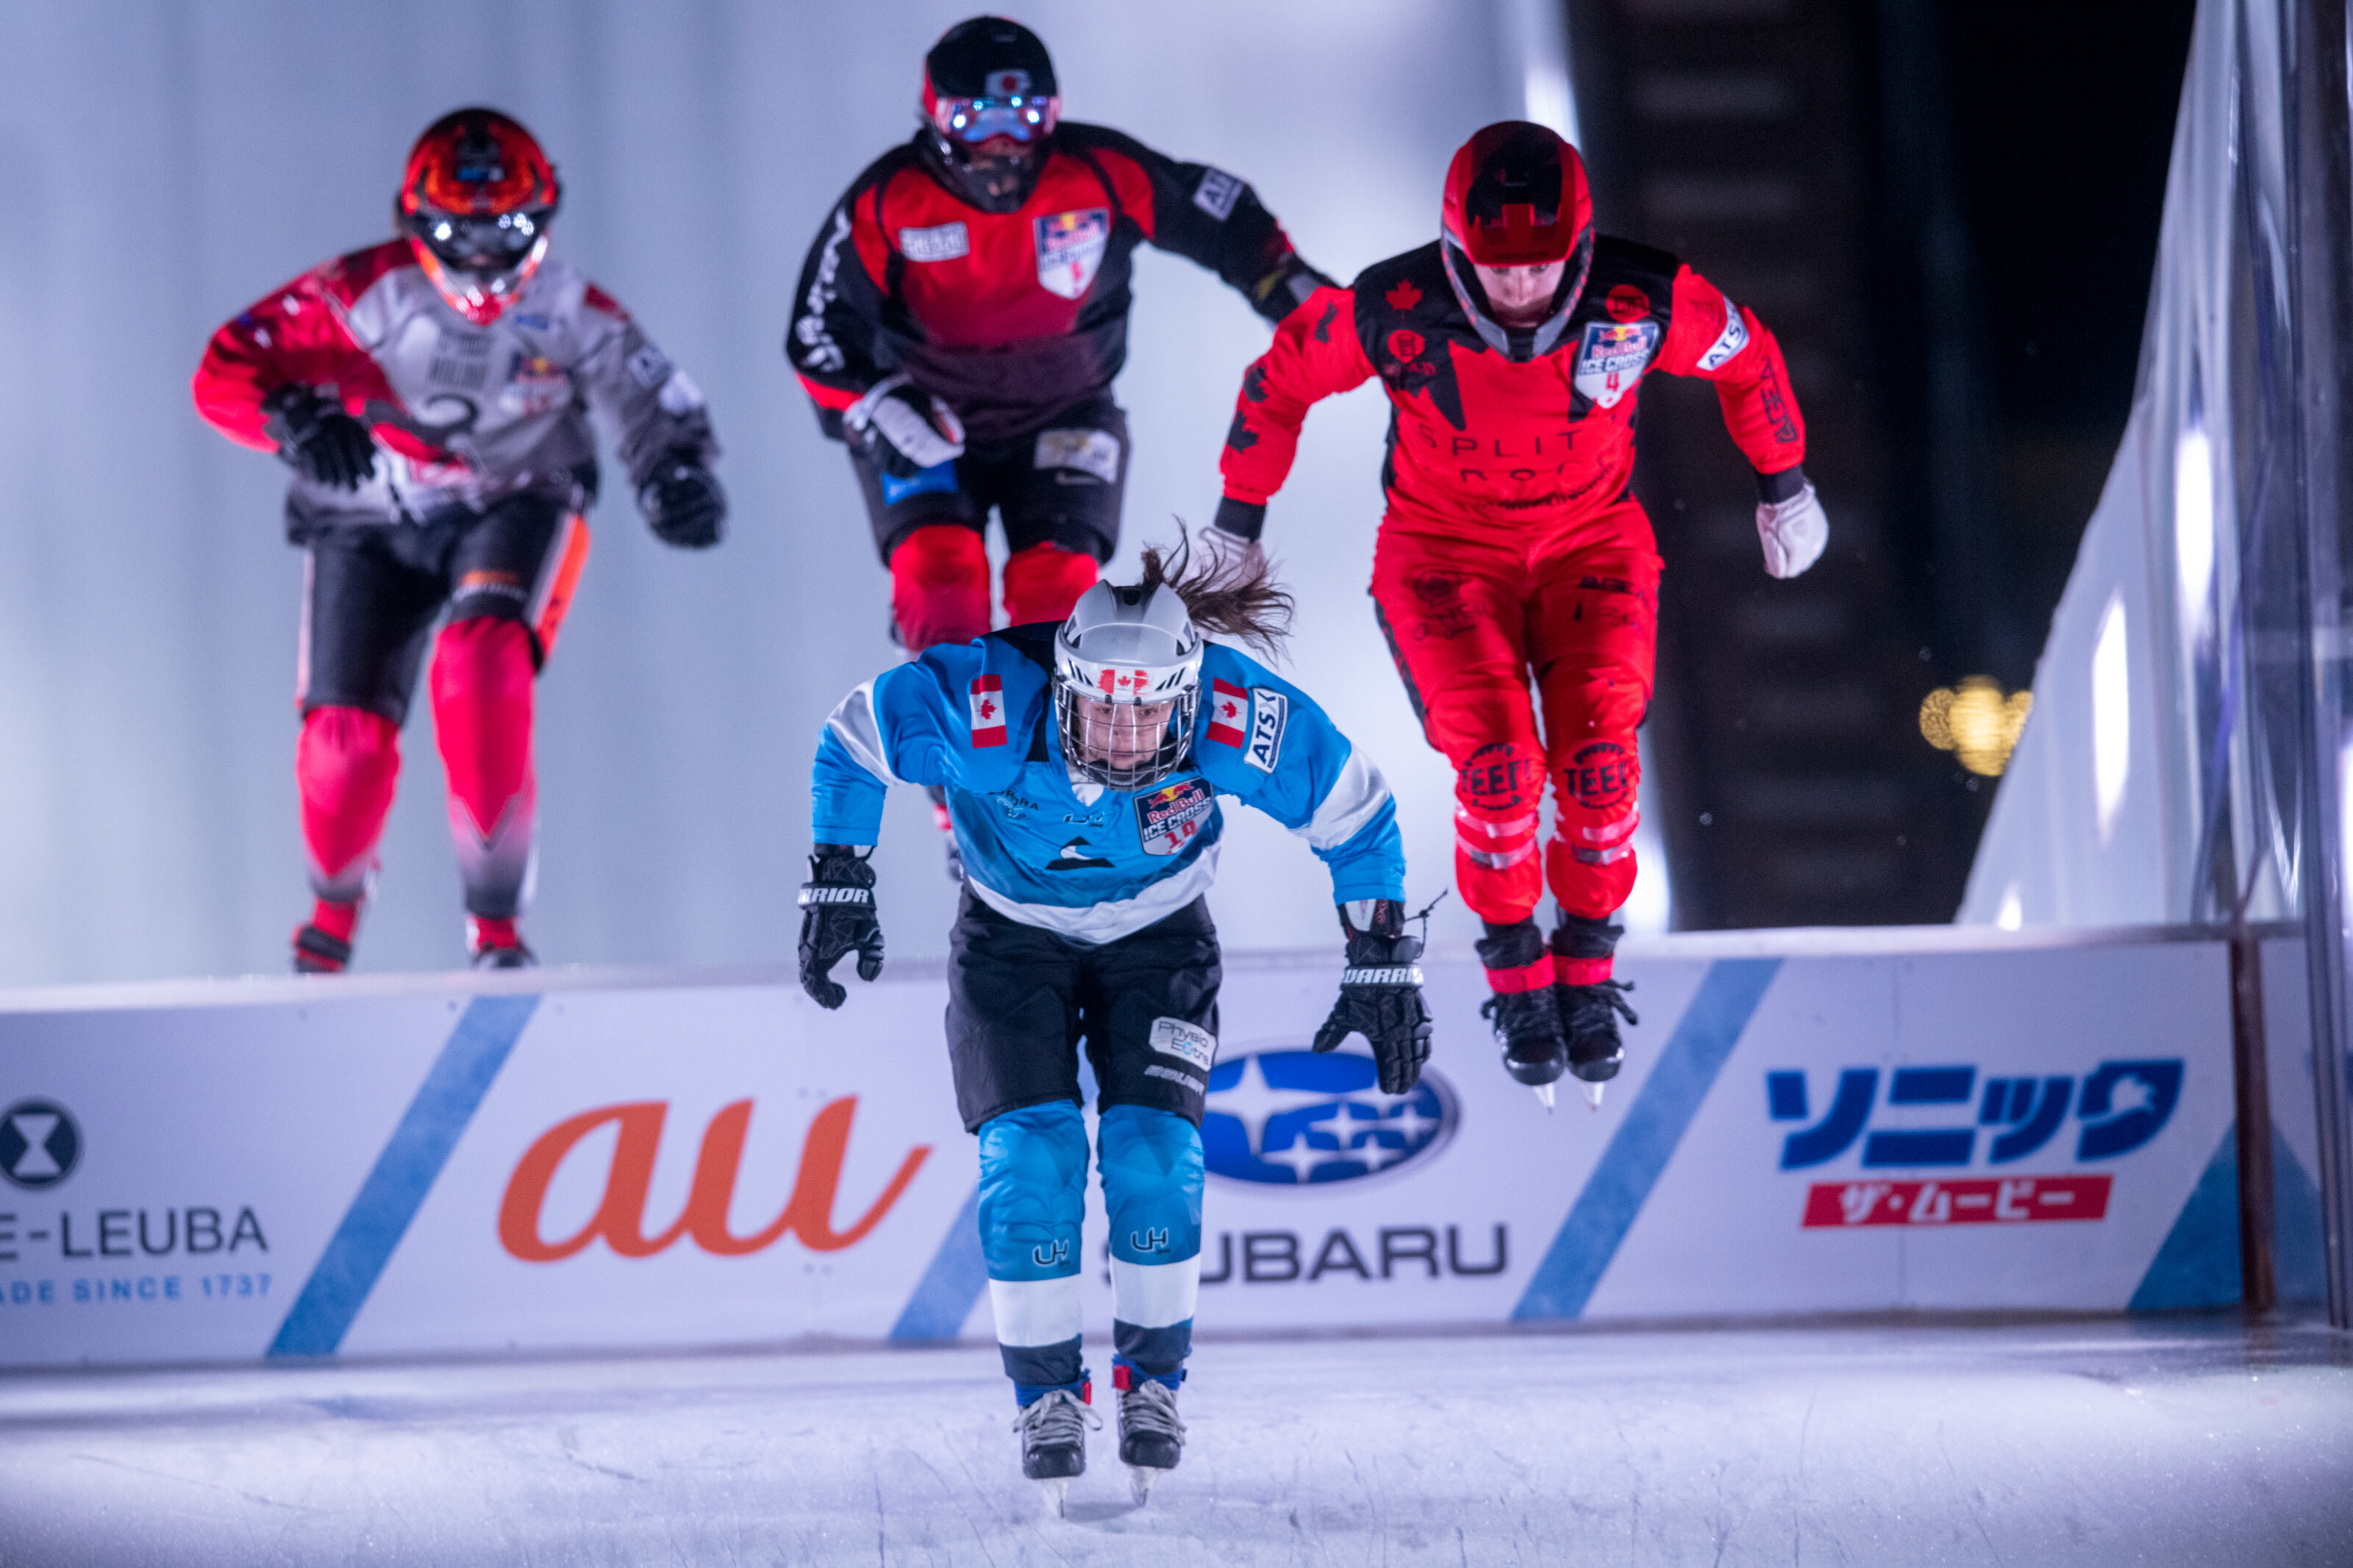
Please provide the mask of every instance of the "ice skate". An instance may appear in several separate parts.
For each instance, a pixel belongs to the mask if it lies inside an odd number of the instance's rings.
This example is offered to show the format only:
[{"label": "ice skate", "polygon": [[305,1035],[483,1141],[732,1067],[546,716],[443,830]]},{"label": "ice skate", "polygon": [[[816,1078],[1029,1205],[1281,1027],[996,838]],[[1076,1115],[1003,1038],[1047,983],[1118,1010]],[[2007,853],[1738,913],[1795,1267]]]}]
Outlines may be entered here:
[{"label": "ice skate", "polygon": [[536,956],[522,942],[512,920],[469,918],[467,927],[471,966],[479,970],[509,970],[536,967]]},{"label": "ice skate", "polygon": [[1506,927],[1489,926],[1490,935],[1474,945],[1495,993],[1481,1006],[1481,1016],[1491,1023],[1502,1049],[1504,1068],[1515,1080],[1531,1088],[1549,1110],[1552,1104],[1551,1087],[1568,1066],[1568,1052],[1551,984],[1551,960],[1543,938],[1532,920]]},{"label": "ice skate", "polygon": [[1139,1506],[1148,1500],[1152,1485],[1159,1473],[1175,1468],[1180,1460],[1187,1426],[1176,1413],[1176,1390],[1154,1377],[1138,1377],[1124,1365],[1115,1370],[1114,1379],[1119,1390],[1120,1458],[1128,1468],[1133,1498]]},{"label": "ice skate", "polygon": [[1589,1107],[1599,1110],[1603,1085],[1618,1073],[1623,1059],[1623,1047],[1616,1019],[1621,1015],[1629,1025],[1639,1024],[1639,1017],[1621,994],[1631,989],[1631,983],[1608,979],[1590,984],[1557,986],[1561,1016],[1567,1030],[1569,1071],[1581,1082]]},{"label": "ice skate", "polygon": [[1011,1426],[1021,1436],[1023,1473],[1027,1478],[1042,1483],[1058,1517],[1064,1513],[1070,1480],[1085,1471],[1085,1430],[1101,1426],[1101,1417],[1068,1389],[1055,1387],[1022,1409]]},{"label": "ice skate", "polygon": [[318,899],[311,918],[292,933],[291,967],[296,973],[339,973],[347,969],[353,956],[355,928],[359,911],[359,903]]}]

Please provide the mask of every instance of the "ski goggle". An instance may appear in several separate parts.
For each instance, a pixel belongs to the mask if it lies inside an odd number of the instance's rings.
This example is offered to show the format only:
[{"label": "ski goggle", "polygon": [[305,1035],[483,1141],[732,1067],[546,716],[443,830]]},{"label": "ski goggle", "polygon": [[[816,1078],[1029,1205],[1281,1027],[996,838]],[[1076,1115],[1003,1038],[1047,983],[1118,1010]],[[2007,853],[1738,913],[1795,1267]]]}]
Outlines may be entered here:
[{"label": "ski goggle", "polygon": [[426,210],[408,215],[409,231],[448,267],[470,268],[499,268],[522,260],[543,236],[549,213],[513,212],[494,216],[460,215]]},{"label": "ski goggle", "polygon": [[934,128],[945,139],[975,145],[999,135],[1022,142],[1051,134],[1059,120],[1059,96],[1013,96],[1004,98],[943,98],[934,100],[931,116]]}]

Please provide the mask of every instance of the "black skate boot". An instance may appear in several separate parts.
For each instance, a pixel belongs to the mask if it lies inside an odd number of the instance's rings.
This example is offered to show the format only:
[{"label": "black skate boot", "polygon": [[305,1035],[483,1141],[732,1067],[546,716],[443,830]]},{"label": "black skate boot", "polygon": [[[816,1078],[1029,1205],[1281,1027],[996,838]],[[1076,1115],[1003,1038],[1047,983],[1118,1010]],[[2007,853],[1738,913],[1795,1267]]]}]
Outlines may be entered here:
[{"label": "black skate boot", "polygon": [[965,881],[965,872],[944,785],[934,784],[925,786],[933,808],[935,823],[944,836],[947,875],[951,881],[960,886]]},{"label": "black skate boot", "polygon": [[1604,920],[1588,919],[1562,913],[1551,942],[1558,981],[1555,987],[1558,1013],[1567,1037],[1568,1069],[1582,1084],[1589,1106],[1599,1109],[1604,1084],[1617,1074],[1624,1058],[1616,1019],[1621,1016],[1630,1026],[1639,1024],[1639,1017],[1621,994],[1633,985],[1609,977],[1609,965],[1616,942],[1624,931]]},{"label": "black skate boot", "polygon": [[1187,1427],[1176,1413],[1176,1390],[1156,1378],[1136,1373],[1126,1364],[1114,1368],[1113,1382],[1119,1392],[1120,1458],[1130,1468],[1131,1491],[1137,1505],[1146,1501],[1156,1473],[1175,1468],[1180,1461]]},{"label": "black skate boot", "polygon": [[339,973],[348,969],[353,952],[353,941],[359,911],[359,905],[321,899],[315,902],[312,919],[295,930],[292,939],[292,968],[296,973]]},{"label": "black skate boot", "polygon": [[1535,922],[1531,919],[1507,926],[1488,925],[1488,936],[1474,945],[1495,994],[1481,1007],[1482,1017],[1490,1020],[1502,1047],[1504,1069],[1516,1080],[1530,1087],[1548,1110],[1553,1102],[1553,1085],[1568,1065],[1568,1049],[1550,980],[1551,956]]},{"label": "black skate boot", "polygon": [[1078,1394],[1062,1387],[1051,1388],[1020,1410],[1012,1426],[1022,1440],[1022,1462],[1024,1477],[1043,1483],[1058,1515],[1064,1513],[1070,1479],[1084,1473],[1086,1430],[1102,1425],[1101,1419],[1082,1399],[1092,1389],[1083,1382]]}]

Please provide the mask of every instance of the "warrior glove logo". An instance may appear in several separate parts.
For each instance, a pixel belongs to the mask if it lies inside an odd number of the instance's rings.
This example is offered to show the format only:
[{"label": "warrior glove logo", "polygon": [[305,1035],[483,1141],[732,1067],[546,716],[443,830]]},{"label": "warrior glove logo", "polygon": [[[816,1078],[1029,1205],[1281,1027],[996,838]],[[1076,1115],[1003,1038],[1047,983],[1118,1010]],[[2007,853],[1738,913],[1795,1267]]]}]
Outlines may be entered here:
[{"label": "warrior glove logo", "polygon": [[15,1186],[30,1191],[43,1190],[63,1182],[78,1164],[82,1143],[78,1127],[69,1113],[55,1101],[30,1098],[15,1104],[0,1116],[0,1174]]}]

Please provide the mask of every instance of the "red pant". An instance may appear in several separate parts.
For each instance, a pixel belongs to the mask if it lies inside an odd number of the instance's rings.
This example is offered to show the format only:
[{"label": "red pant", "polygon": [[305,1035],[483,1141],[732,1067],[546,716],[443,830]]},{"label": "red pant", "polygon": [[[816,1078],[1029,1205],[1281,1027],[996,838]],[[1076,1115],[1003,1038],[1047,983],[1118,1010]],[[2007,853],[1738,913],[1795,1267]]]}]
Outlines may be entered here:
[{"label": "red pant", "polygon": [[[1457,769],[1457,885],[1467,904],[1484,921],[1502,925],[1529,918],[1548,884],[1562,910],[1587,918],[1605,918],[1624,903],[1638,873],[1633,847],[1640,766],[1636,731],[1652,690],[1659,562],[1647,516],[1630,500],[1571,528],[1528,535],[1480,524],[1452,528],[1392,511],[1378,537],[1372,589],[1391,648],[1428,739]],[[1554,782],[1555,833],[1538,863],[1539,813],[1546,775]],[[1542,705],[1542,739],[1529,689],[1532,673]]]},{"label": "red pant", "polygon": [[[982,532],[959,523],[943,523],[916,528],[897,544],[891,556],[893,616],[902,643],[912,656],[941,642],[963,644],[984,635],[991,628],[989,569]],[[1093,556],[1048,542],[1013,552],[1003,569],[1003,601],[1009,626],[1067,618],[1075,602],[1098,578]]]}]

